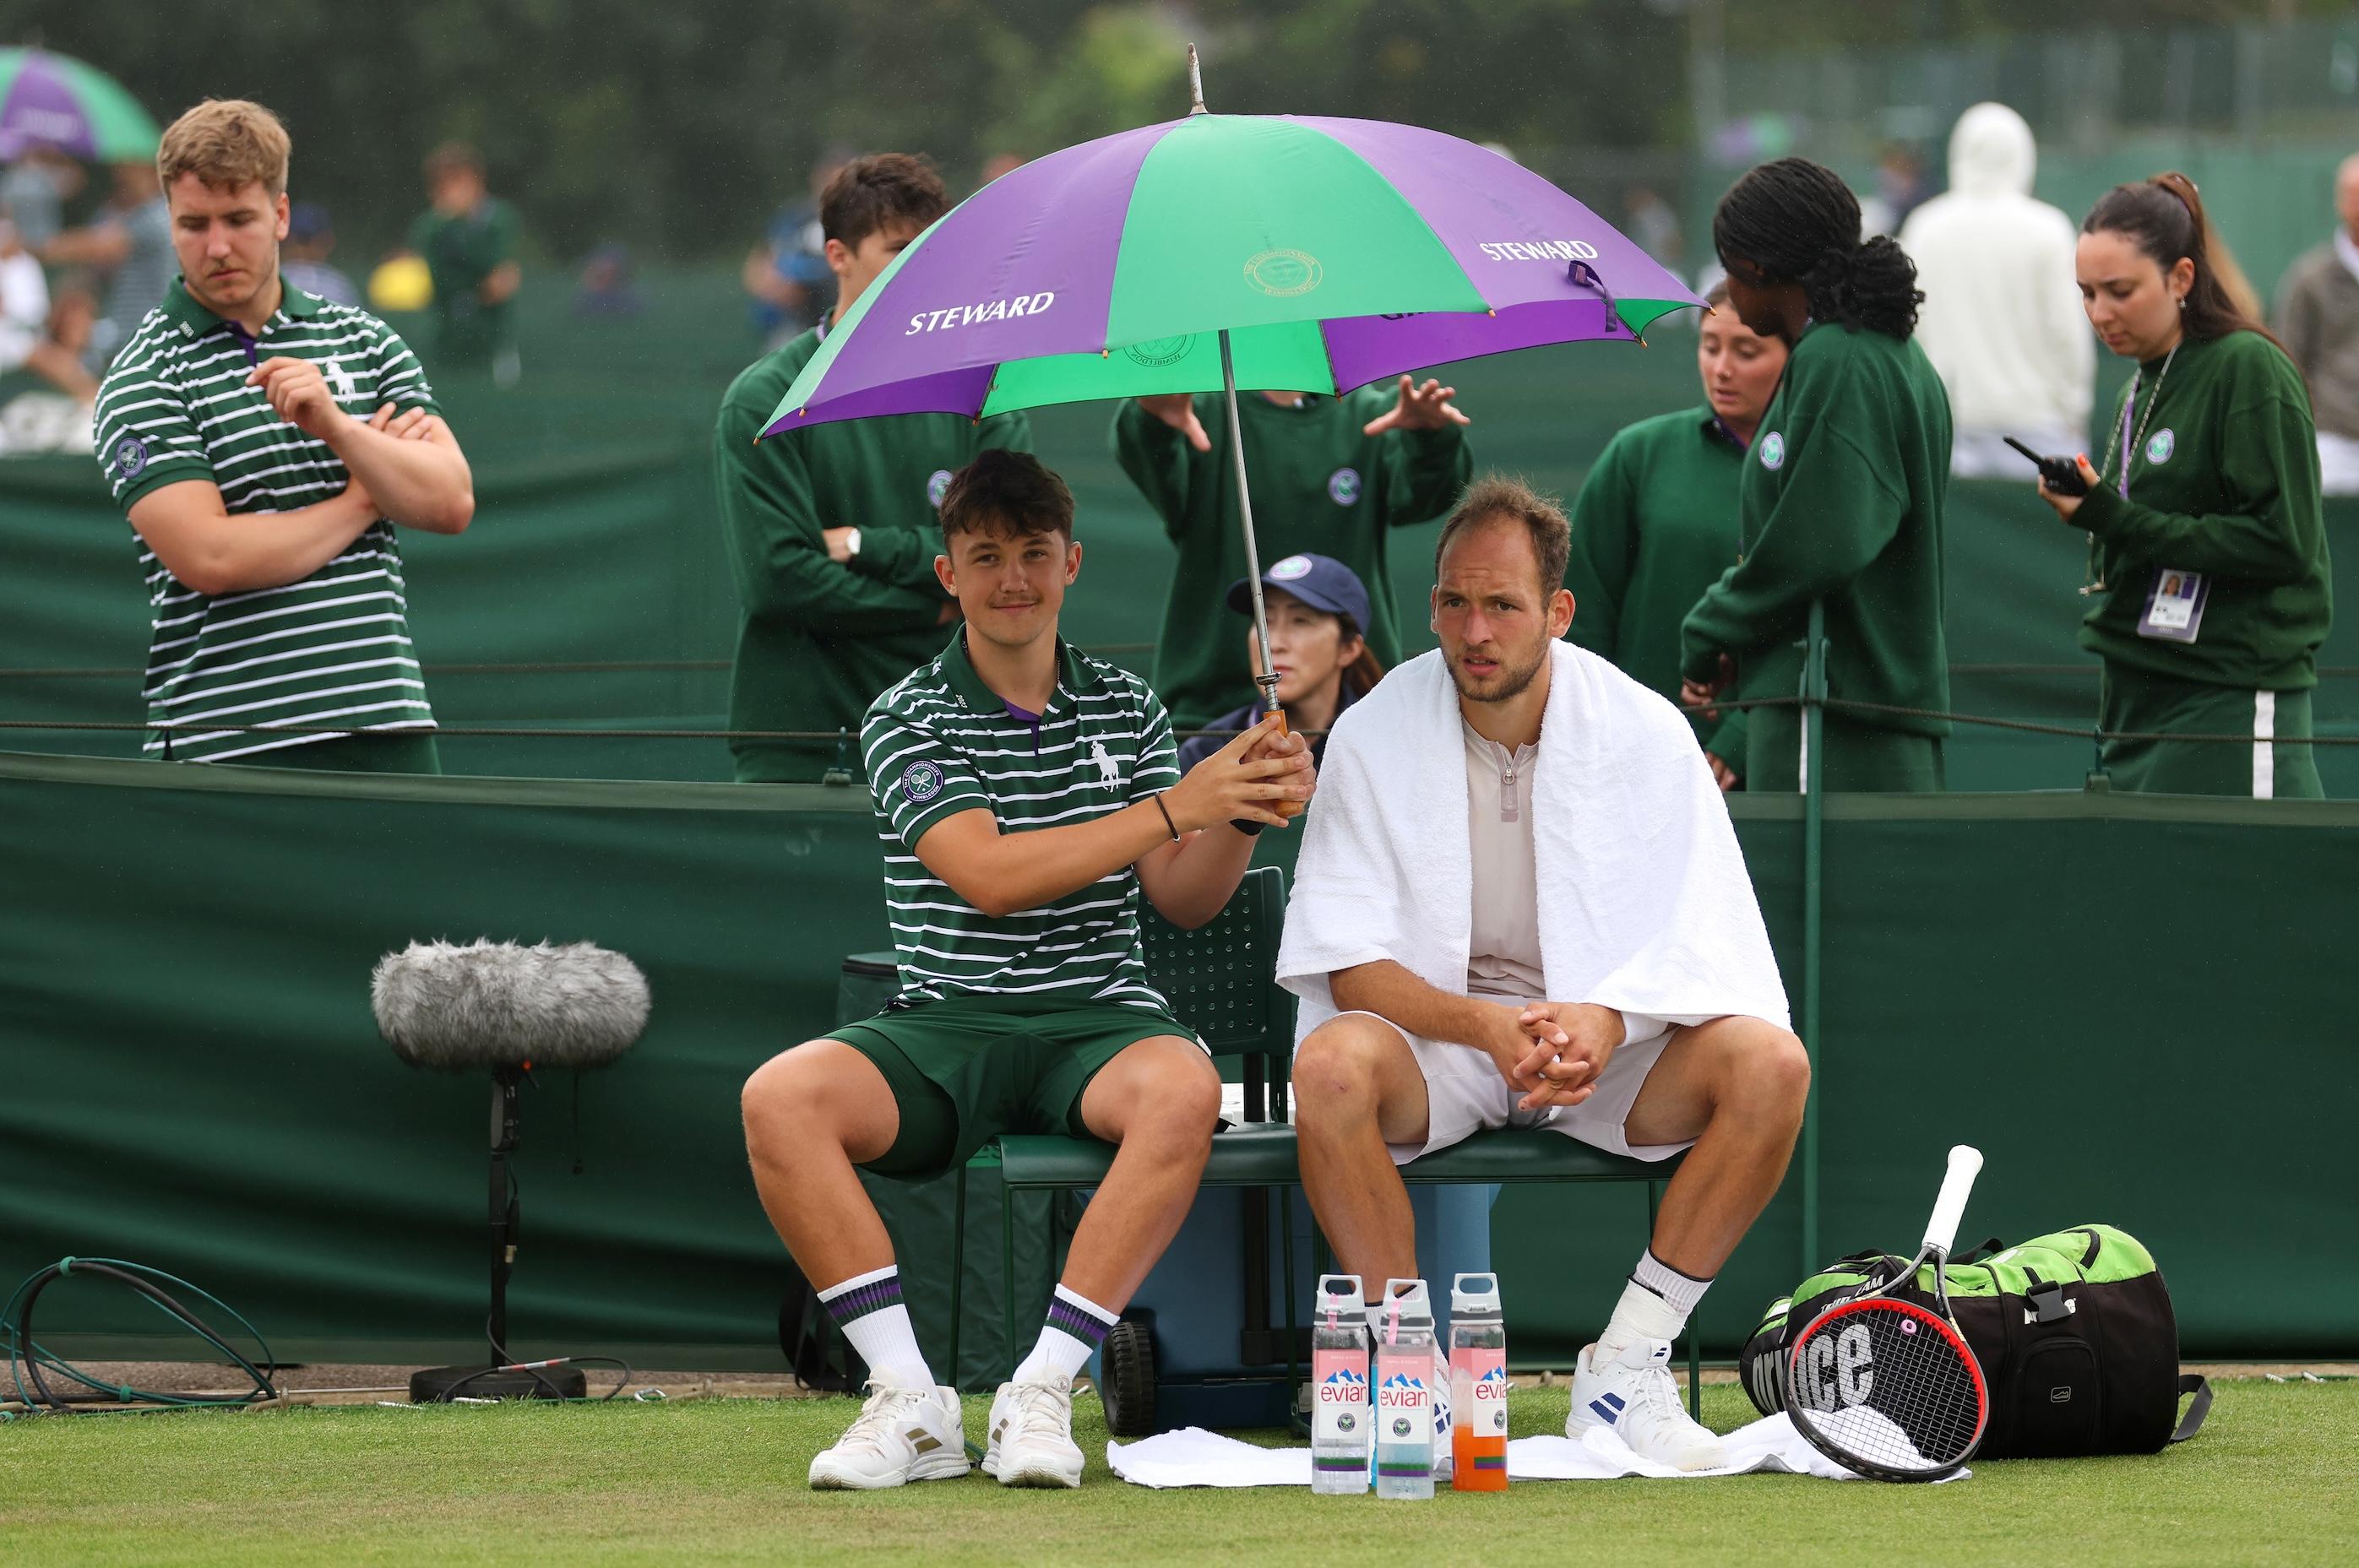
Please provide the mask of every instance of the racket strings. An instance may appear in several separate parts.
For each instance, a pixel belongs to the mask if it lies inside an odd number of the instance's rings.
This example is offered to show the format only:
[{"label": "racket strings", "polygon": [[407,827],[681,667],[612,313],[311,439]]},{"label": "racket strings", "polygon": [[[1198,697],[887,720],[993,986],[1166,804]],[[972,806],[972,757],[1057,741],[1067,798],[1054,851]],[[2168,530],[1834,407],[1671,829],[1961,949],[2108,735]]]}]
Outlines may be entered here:
[{"label": "racket strings", "polygon": [[1897,1302],[1874,1300],[1830,1314],[1807,1329],[1790,1352],[1791,1416],[1846,1457],[1901,1474],[1939,1472],[1952,1467],[1972,1453],[1986,1417],[1985,1394],[1969,1354],[1946,1325],[1931,1314]]}]

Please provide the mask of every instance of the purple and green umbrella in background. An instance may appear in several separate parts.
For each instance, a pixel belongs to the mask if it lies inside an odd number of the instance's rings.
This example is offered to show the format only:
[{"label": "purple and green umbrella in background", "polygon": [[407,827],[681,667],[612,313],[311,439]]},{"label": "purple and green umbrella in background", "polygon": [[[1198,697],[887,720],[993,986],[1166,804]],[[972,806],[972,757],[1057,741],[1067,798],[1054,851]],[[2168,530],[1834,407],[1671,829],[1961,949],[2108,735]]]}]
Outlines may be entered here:
[{"label": "purple and green umbrella in background", "polygon": [[[1536,345],[1589,341],[1632,342],[1658,317],[1702,303],[1680,281],[1576,200],[1506,157],[1452,136],[1404,124],[1340,118],[1220,115],[1201,111],[1186,118],[1097,139],[1040,158],[995,180],[923,232],[859,297],[788,390],[763,435],[838,419],[923,412],[984,416],[1042,405],[1181,393],[1263,389],[1339,395],[1407,371]],[[1242,502],[1256,631],[1266,649],[1242,440],[1233,409],[1229,426]]]},{"label": "purple and green umbrella in background", "polygon": [[105,163],[136,160],[153,157],[160,135],[156,123],[124,88],[104,73],[76,59],[39,49],[0,47],[0,158],[14,158],[32,145],[46,145],[83,159]]}]

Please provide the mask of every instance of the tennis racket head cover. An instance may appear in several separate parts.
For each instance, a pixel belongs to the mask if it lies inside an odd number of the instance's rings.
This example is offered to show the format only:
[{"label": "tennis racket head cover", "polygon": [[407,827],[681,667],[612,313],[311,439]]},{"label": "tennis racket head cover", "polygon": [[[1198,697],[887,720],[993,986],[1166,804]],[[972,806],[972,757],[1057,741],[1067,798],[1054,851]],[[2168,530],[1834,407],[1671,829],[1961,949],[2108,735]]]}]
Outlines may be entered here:
[{"label": "tennis racket head cover", "polygon": [[[1900,1275],[1876,1292],[1839,1303],[1815,1317],[1794,1336],[1788,1350],[1786,1411],[1798,1432],[1827,1458],[1862,1475],[1892,1481],[1933,1481],[1953,1474],[1973,1455],[1988,1422],[1988,1392],[1980,1366],[1951,1317],[1942,1269],[1982,1159],[1978,1151],[1962,1145],[1951,1150],[1947,1174],[1918,1257]],[[1930,1262],[1934,1307],[1904,1297]]]}]

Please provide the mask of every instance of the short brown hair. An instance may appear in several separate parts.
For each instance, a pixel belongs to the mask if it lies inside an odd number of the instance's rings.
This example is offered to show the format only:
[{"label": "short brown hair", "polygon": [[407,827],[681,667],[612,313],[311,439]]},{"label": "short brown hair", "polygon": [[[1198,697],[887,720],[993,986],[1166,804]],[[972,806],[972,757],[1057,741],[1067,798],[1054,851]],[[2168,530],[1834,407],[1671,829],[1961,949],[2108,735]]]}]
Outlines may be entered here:
[{"label": "short brown hair", "polygon": [[1438,579],[1442,558],[1453,539],[1465,531],[1497,518],[1518,523],[1527,530],[1537,561],[1543,596],[1550,595],[1563,587],[1570,554],[1571,524],[1554,497],[1538,492],[1518,479],[1493,474],[1476,480],[1468,487],[1442,526],[1436,546],[1436,574]]},{"label": "short brown hair", "polygon": [[234,190],[258,180],[274,199],[286,192],[292,143],[283,124],[270,109],[251,101],[209,99],[184,113],[162,134],[156,159],[160,183],[168,189],[183,175],[192,174],[214,190]]},{"label": "short brown hair", "polygon": [[1075,509],[1072,496],[1061,478],[1028,453],[988,448],[953,476],[940,503],[940,521],[946,546],[954,535],[970,531],[1025,535],[1054,532],[1071,538]]},{"label": "short brown hair", "polygon": [[459,141],[447,141],[433,148],[423,163],[423,173],[429,185],[439,182],[449,174],[459,172],[472,173],[480,179],[484,175],[484,164],[481,153],[473,145]]},{"label": "short brown hair", "polygon": [[826,183],[820,200],[820,216],[823,237],[856,250],[864,240],[891,223],[910,223],[922,230],[942,216],[951,207],[946,186],[929,160],[920,155],[881,153],[856,157],[844,164]]}]

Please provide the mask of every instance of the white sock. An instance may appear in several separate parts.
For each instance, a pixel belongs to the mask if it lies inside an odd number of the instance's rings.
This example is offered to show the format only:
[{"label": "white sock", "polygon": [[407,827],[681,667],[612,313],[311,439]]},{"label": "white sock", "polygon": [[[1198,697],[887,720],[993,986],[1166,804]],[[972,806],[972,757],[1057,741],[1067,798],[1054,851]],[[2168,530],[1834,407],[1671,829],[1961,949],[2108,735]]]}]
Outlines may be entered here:
[{"label": "white sock", "polygon": [[1636,1340],[1672,1341],[1679,1337],[1695,1307],[1712,1281],[1685,1275],[1661,1262],[1649,1249],[1643,1254],[1597,1343],[1596,1360],[1605,1360]]},{"label": "white sock", "polygon": [[1060,1284],[1055,1288],[1041,1334],[1029,1356],[1015,1369],[1011,1382],[1070,1382],[1101,1345],[1118,1315]]},{"label": "white sock", "polygon": [[841,1332],[863,1358],[875,1380],[898,1387],[935,1388],[936,1381],[918,1344],[903,1298],[897,1268],[889,1267],[853,1277],[818,1292],[818,1296]]}]

